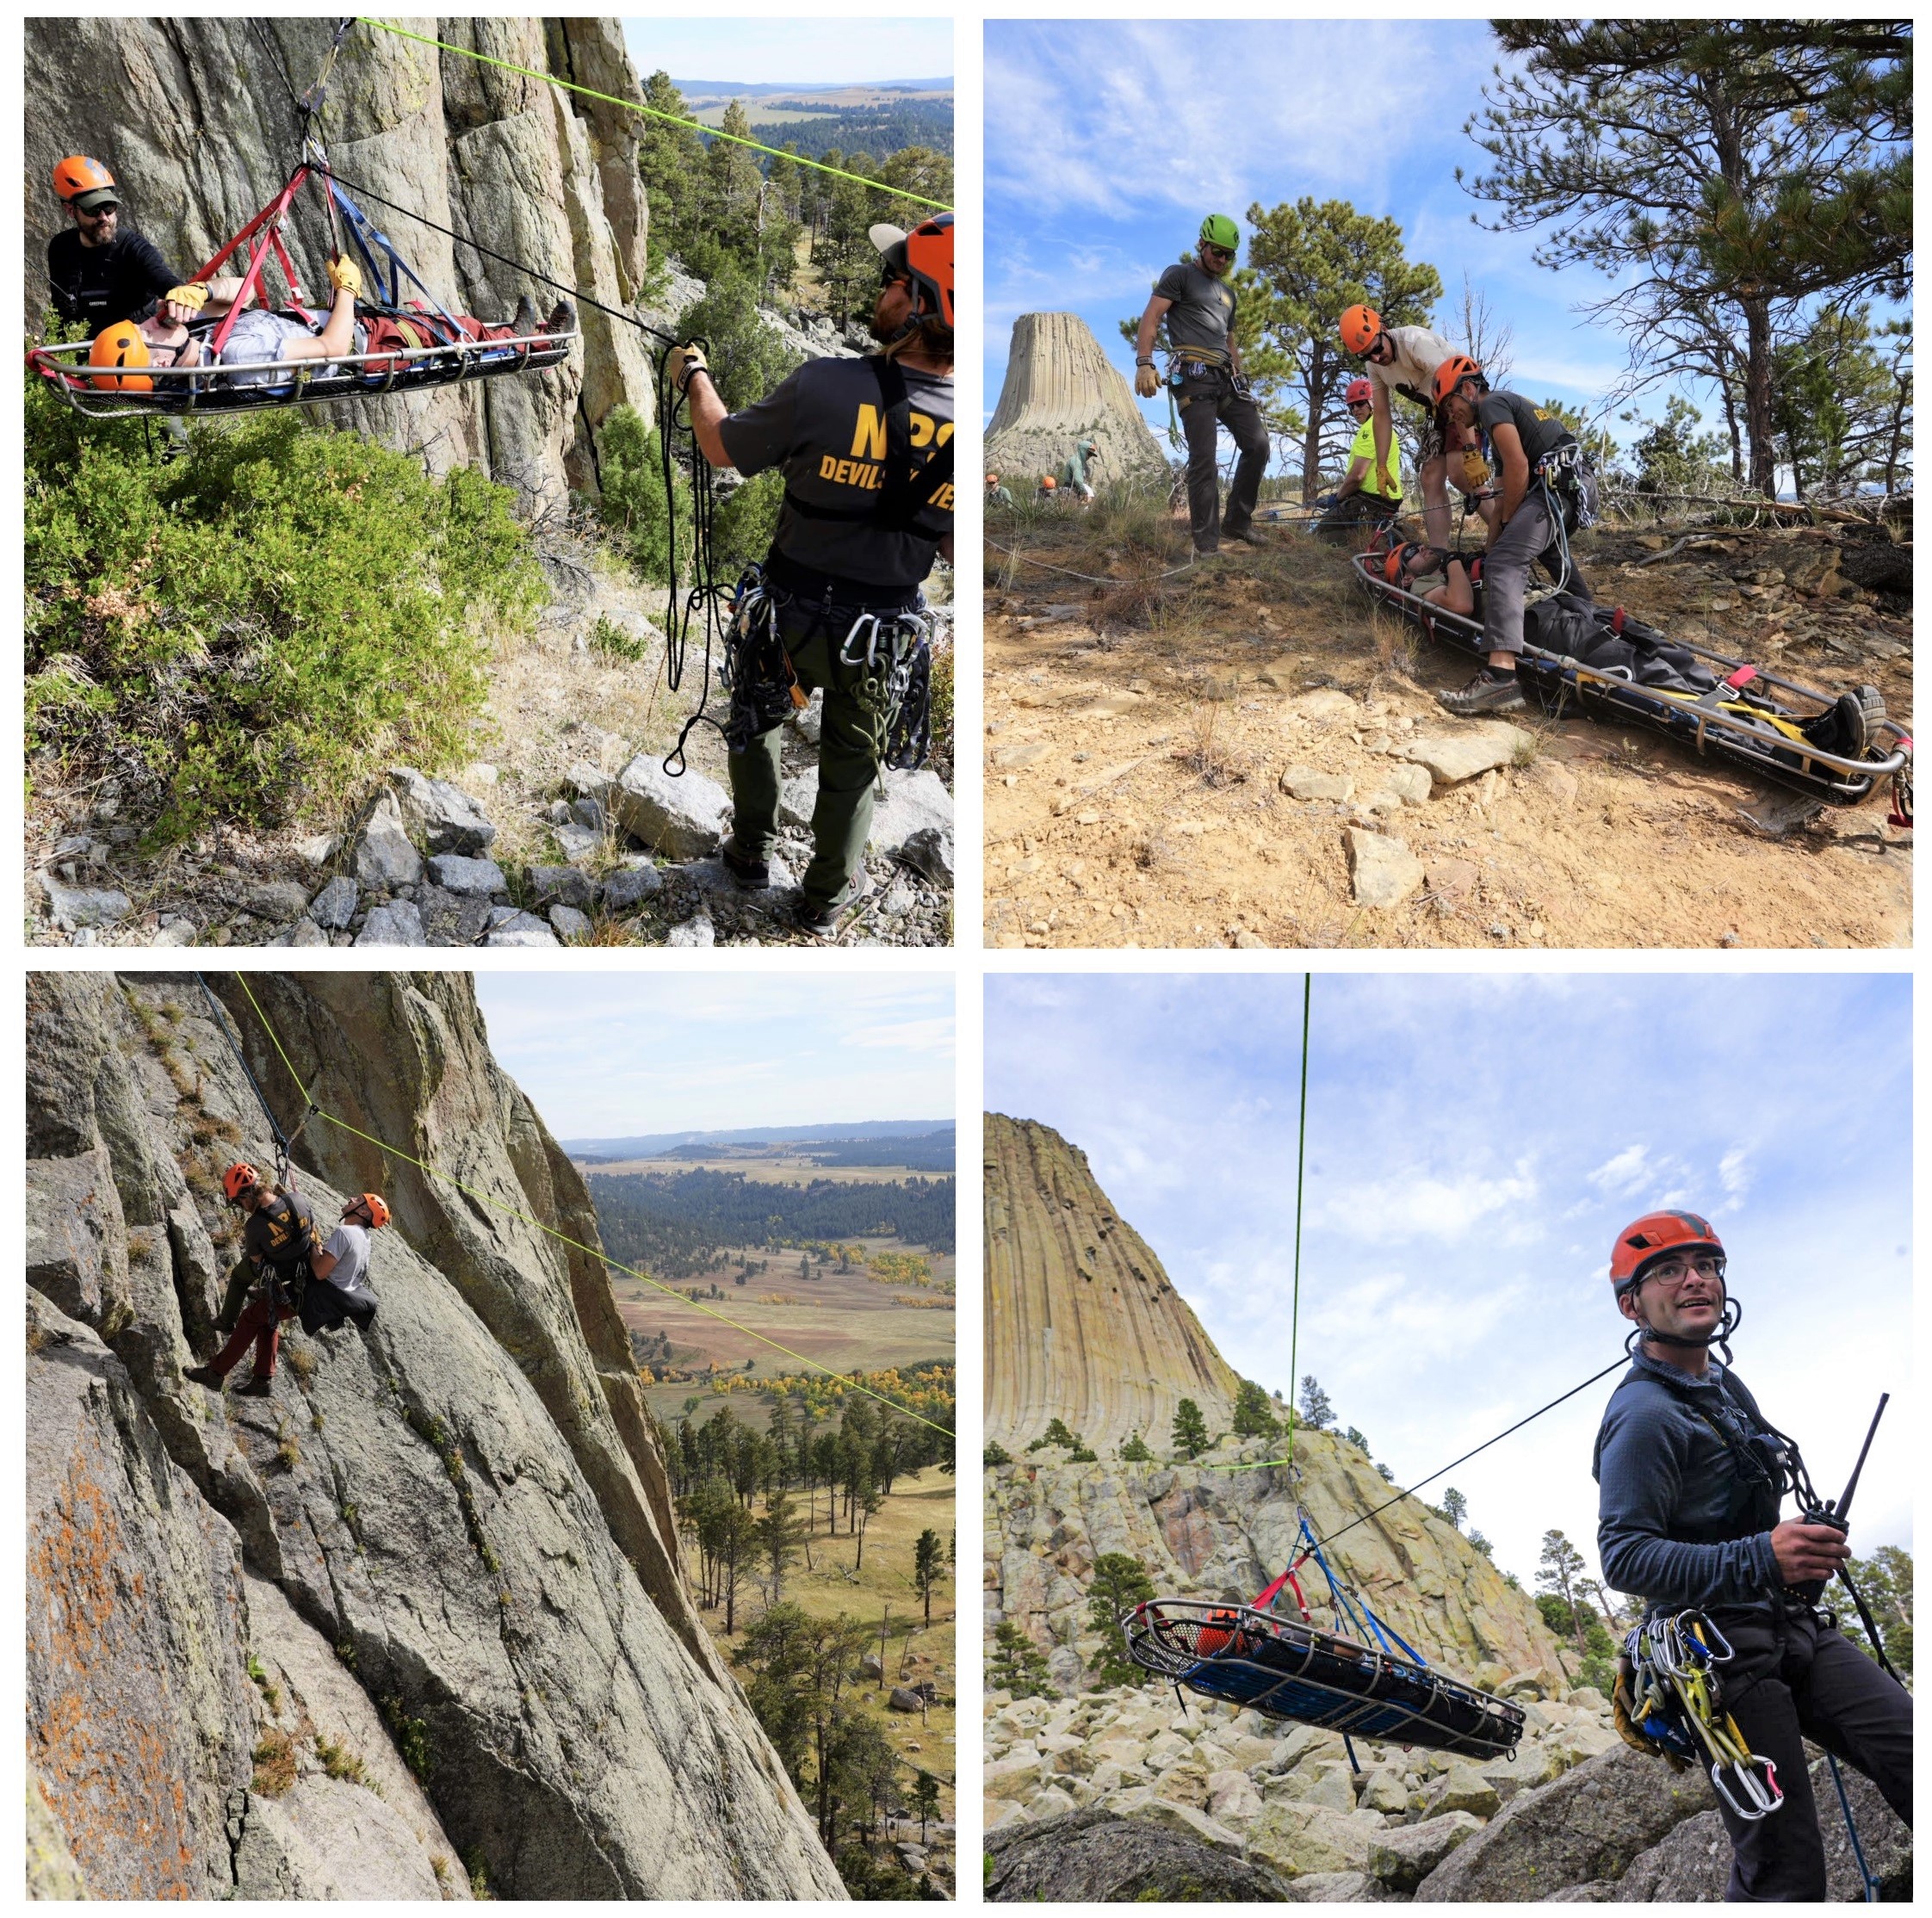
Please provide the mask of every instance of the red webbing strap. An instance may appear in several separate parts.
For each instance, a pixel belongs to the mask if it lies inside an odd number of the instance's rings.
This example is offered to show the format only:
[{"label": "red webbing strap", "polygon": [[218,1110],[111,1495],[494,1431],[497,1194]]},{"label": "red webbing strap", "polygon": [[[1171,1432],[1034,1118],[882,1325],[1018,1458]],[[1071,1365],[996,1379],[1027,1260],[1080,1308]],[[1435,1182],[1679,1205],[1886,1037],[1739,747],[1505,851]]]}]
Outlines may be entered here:
[{"label": "red webbing strap", "polygon": [[281,241],[279,229],[296,192],[308,176],[308,167],[300,165],[275,199],[221,248],[194,276],[196,282],[205,283],[237,248],[251,240],[249,262],[241,292],[219,325],[209,350],[217,356],[224,348],[251,290],[259,290],[263,264],[272,245],[289,282],[292,296],[296,291],[294,275]]},{"label": "red webbing strap", "polygon": [[1285,1586],[1292,1591],[1301,1616],[1305,1621],[1310,1616],[1305,1599],[1295,1575],[1308,1556],[1304,1554],[1297,1559],[1274,1581],[1263,1589],[1252,1602],[1251,1610],[1267,1611]]}]

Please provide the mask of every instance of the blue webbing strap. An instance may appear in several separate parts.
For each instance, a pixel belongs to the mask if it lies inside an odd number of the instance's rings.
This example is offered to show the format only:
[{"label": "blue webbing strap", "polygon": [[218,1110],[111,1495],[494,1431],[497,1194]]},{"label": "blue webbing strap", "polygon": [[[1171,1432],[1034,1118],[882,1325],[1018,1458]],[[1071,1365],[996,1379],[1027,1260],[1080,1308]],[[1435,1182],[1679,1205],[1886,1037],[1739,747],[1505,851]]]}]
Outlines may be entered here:
[{"label": "blue webbing strap", "polygon": [[1826,1755],[1836,1791],[1855,1861],[1865,1887],[1865,1902],[1873,1903],[1880,1902],[1880,1881],[1871,1871],[1863,1852],[1837,1760],[1828,1751]]},{"label": "blue webbing strap", "polygon": [[331,176],[325,176],[327,189],[345,219],[349,234],[378,289],[384,286],[384,269],[371,248],[380,248],[388,263],[386,303],[395,309],[402,306],[402,280],[405,275],[457,338],[462,336],[453,318],[387,238]]}]

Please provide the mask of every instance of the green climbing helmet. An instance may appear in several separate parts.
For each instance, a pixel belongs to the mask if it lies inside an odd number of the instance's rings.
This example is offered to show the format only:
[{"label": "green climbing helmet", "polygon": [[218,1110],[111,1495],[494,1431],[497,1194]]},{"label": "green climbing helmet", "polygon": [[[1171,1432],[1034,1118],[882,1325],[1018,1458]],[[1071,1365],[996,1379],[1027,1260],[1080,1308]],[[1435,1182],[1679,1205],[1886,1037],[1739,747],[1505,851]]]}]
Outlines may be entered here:
[{"label": "green climbing helmet", "polygon": [[1217,213],[1207,216],[1204,220],[1198,236],[1200,241],[1224,250],[1231,256],[1239,250],[1239,232],[1235,221],[1228,216]]}]

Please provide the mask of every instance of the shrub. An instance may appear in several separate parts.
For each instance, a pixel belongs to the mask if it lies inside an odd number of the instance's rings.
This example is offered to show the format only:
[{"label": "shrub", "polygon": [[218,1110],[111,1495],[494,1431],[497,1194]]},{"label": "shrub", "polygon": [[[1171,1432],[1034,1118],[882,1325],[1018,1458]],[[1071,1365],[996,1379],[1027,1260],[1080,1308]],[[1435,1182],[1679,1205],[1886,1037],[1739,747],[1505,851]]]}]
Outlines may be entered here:
[{"label": "shrub", "polygon": [[464,467],[432,480],[415,459],[350,433],[319,427],[289,409],[194,426],[181,455],[157,461],[133,422],[83,425],[36,377],[27,399],[25,555],[28,747],[57,752],[71,777],[114,775],[148,822],[150,845],[177,839],[219,820],[261,826],[343,803],[371,767],[400,757],[435,768],[454,758],[486,693],[480,614],[526,624],[541,598],[542,578],[511,511],[511,493]]},{"label": "shrub", "polygon": [[289,1735],[279,1729],[270,1729],[253,1748],[252,1790],[262,1797],[274,1798],[286,1794],[295,1784],[299,1771],[294,1747]]},{"label": "shrub", "polygon": [[667,514],[661,464],[661,441],[634,408],[620,405],[607,418],[598,436],[600,493],[596,504],[600,520],[615,535],[629,564],[647,578],[661,583],[668,578],[672,554],[672,522],[674,516],[678,529],[677,550],[680,571],[689,571],[690,489],[681,468],[673,470],[671,511]]}]

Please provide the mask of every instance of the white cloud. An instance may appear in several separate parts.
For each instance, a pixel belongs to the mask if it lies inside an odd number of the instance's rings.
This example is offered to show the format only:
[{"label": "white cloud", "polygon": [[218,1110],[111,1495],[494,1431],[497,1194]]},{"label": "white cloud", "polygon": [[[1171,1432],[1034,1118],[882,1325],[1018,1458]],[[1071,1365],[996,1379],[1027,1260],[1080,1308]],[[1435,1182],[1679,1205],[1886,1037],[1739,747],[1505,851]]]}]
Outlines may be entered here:
[{"label": "white cloud", "polygon": [[1741,1146],[1734,1146],[1723,1155],[1718,1166],[1718,1179],[1724,1193],[1725,1203],[1717,1210],[1726,1213],[1738,1211],[1752,1182],[1752,1172],[1748,1151]]},{"label": "white cloud", "polygon": [[1373,1244],[1421,1236],[1451,1241],[1464,1236],[1477,1222],[1535,1197],[1539,1187],[1526,1160],[1507,1176],[1473,1172],[1455,1176],[1399,1177],[1352,1185],[1325,1198],[1318,1210],[1318,1222],[1330,1230],[1353,1234]]},{"label": "white cloud", "polygon": [[[1684,1169],[1679,1161],[1668,1156],[1654,1157],[1647,1146],[1638,1142],[1625,1148],[1587,1174],[1588,1181],[1607,1196],[1626,1196],[1654,1189],[1663,1182],[1683,1177]],[[1658,1200],[1659,1203],[1673,1203],[1675,1195]]]}]

